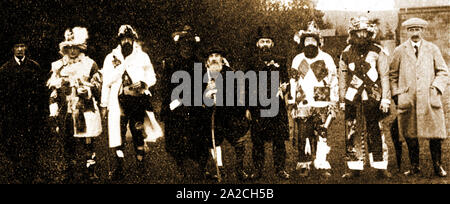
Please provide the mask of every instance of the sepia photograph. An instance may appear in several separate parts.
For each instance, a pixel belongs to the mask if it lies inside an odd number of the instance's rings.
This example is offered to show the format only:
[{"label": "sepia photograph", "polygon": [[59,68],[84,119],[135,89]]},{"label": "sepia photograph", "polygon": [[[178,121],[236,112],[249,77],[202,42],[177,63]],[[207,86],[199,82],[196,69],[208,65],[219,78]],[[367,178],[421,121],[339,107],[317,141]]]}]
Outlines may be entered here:
[{"label": "sepia photograph", "polygon": [[278,184],[448,184],[450,161],[450,84],[450,0],[126,0],[2,0],[0,17],[2,28],[0,32],[0,184],[178,184],[167,187],[173,198],[202,200],[221,199],[270,199],[282,197]]}]

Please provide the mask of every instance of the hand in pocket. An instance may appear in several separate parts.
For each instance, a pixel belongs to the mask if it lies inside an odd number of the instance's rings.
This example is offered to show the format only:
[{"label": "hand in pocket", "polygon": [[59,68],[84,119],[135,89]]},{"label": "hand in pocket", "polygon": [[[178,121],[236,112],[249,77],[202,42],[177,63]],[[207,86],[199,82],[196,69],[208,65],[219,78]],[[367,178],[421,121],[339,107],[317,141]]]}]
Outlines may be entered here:
[{"label": "hand in pocket", "polygon": [[431,107],[436,108],[440,108],[442,107],[441,96],[441,95],[436,88],[432,87],[430,90],[430,103]]}]

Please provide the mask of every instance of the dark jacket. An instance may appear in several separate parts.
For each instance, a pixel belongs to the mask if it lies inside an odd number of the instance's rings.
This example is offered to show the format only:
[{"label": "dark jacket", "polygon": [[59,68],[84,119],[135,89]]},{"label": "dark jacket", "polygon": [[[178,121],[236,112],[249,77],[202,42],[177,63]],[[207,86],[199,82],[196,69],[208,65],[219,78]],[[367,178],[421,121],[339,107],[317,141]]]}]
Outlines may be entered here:
[{"label": "dark jacket", "polygon": [[[226,138],[232,145],[236,143],[239,138],[243,137],[247,132],[249,128],[249,122],[245,115],[248,107],[244,103],[243,106],[238,106],[237,101],[238,95],[242,90],[238,88],[237,80],[229,81],[226,80],[227,72],[231,73],[235,73],[231,68],[227,66],[223,66],[221,71],[221,75],[223,80],[223,104],[218,106],[208,108],[212,115],[214,110],[214,125],[215,131],[216,145],[220,145]],[[227,93],[226,86],[231,83],[234,83],[233,88],[233,94]],[[234,106],[227,106],[226,102],[228,97],[233,96]],[[245,88],[245,85],[242,84],[242,87]]]},{"label": "dark jacket", "polygon": [[6,145],[6,149],[7,155],[13,159],[20,155],[24,155],[31,154],[41,138],[48,136],[44,133],[45,129],[45,118],[48,113],[47,108],[47,90],[45,86],[45,77],[38,63],[26,57],[23,63],[19,65],[14,58],[5,63],[0,69],[0,103],[1,111],[0,116],[1,128],[1,143]]},{"label": "dark jacket", "polygon": [[[211,130],[211,120],[208,108],[207,107],[201,106],[194,106],[194,62],[202,62],[199,58],[193,57],[189,59],[185,59],[178,55],[174,56],[165,60],[165,64],[162,77],[160,81],[162,89],[162,97],[161,118],[165,125],[165,130],[166,148],[167,152],[178,160],[185,158],[190,158],[197,160],[208,156],[208,149],[206,137],[209,137]],[[186,71],[191,77],[191,106],[187,106],[181,105],[173,110],[170,110],[171,96],[173,90],[182,83],[182,79],[179,83],[171,83],[172,75],[177,71]],[[202,84],[202,95],[207,85],[202,83]],[[202,77],[204,72],[202,70]]]},{"label": "dark jacket", "polygon": [[[250,106],[252,121],[252,136],[267,140],[274,138],[282,138],[287,140],[289,137],[289,130],[287,110],[285,101],[286,97],[279,96],[278,99],[279,110],[277,115],[273,117],[261,117],[261,110],[265,110],[270,108],[270,106],[263,106],[260,102],[259,96],[260,92],[258,91],[258,106]],[[286,58],[272,54],[266,54],[258,53],[250,60],[249,69],[257,72],[258,80],[262,77],[260,71],[267,71],[267,84],[258,84],[258,88],[266,86],[267,88],[267,96],[271,97],[271,71],[278,71],[279,75],[279,83],[288,83],[289,81],[286,64]],[[274,85],[278,87],[280,85]]]}]

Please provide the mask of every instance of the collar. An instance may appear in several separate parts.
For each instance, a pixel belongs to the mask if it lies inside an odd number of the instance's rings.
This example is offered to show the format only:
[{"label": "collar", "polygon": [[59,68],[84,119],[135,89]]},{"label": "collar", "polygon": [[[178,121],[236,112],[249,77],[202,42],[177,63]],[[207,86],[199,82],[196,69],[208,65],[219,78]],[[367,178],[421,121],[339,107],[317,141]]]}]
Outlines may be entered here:
[{"label": "collar", "polygon": [[421,40],[417,42],[416,43],[411,40],[410,41],[412,46],[414,49],[414,46],[420,47],[420,46],[422,42],[422,40]]},{"label": "collar", "polygon": [[[20,65],[21,65],[21,62],[20,64],[21,60],[15,56],[14,57],[14,58],[17,64]],[[25,59],[25,55],[22,60],[22,64],[23,63]]]}]

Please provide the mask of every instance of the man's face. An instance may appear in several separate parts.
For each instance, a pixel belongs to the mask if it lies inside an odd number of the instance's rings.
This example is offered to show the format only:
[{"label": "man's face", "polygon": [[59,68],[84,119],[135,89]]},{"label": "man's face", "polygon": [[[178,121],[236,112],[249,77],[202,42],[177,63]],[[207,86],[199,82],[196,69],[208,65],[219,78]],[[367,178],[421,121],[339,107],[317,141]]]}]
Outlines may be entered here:
[{"label": "man's face", "polygon": [[309,45],[312,45],[317,47],[318,45],[318,43],[314,37],[307,37],[306,36],[305,41],[304,43],[305,47]]},{"label": "man's face", "polygon": [[274,43],[272,39],[268,38],[261,38],[257,41],[256,45],[258,48],[265,49],[269,49],[273,47],[274,45]]},{"label": "man's face", "polygon": [[223,63],[223,59],[221,55],[222,54],[217,53],[213,53],[208,57],[207,64],[208,68],[212,71],[220,72],[222,69]]},{"label": "man's face", "polygon": [[423,35],[423,28],[421,27],[410,27],[408,28],[407,29],[407,34],[408,38],[410,38],[413,42],[417,42],[421,40]]},{"label": "man's face", "polygon": [[67,54],[69,57],[69,58],[73,59],[77,58],[80,54],[81,53],[81,49],[77,46],[69,46],[65,48],[65,50]]},{"label": "man's face", "polygon": [[304,44],[305,44],[304,50],[303,50],[306,57],[311,59],[316,57],[318,54],[318,43],[314,37],[306,37],[305,40]]},{"label": "man's face", "polygon": [[192,42],[187,40],[182,40],[184,41],[180,41],[180,53],[182,57],[186,58],[186,59],[191,57],[192,55],[193,57],[193,53],[194,49],[193,46],[194,46]]},{"label": "man's face", "polygon": [[124,57],[126,57],[130,55],[132,53],[133,49],[133,39],[128,37],[125,37],[121,39],[121,49],[123,50],[121,50]]},{"label": "man's face", "polygon": [[23,43],[18,43],[20,44],[15,44],[13,48],[13,53],[15,57],[22,59],[25,55],[26,48],[27,48],[25,44]]},{"label": "man's face", "polygon": [[126,44],[131,44],[132,46],[133,42],[133,39],[128,37],[125,37],[121,39],[121,45],[124,46]]}]

